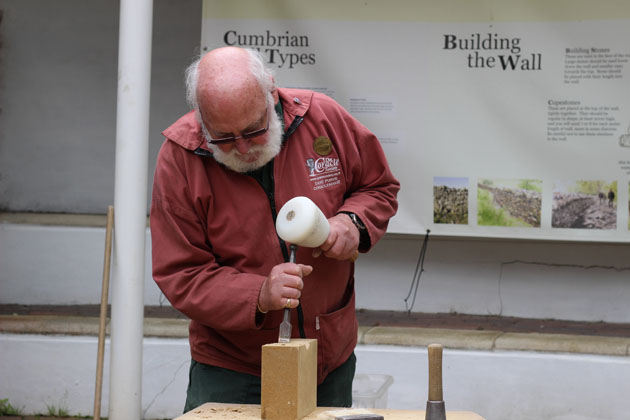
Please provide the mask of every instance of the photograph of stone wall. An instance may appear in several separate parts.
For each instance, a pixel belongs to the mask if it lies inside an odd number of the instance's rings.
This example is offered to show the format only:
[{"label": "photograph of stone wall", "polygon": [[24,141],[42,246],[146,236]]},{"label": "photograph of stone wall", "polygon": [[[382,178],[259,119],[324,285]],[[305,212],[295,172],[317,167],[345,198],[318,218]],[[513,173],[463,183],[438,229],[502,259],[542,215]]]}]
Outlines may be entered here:
[{"label": "photograph of stone wall", "polygon": [[538,180],[524,179],[503,180],[499,179],[479,179],[477,186],[477,206],[478,210],[477,217],[478,225],[485,226],[530,227],[540,227],[541,220],[542,192],[542,181]]},{"label": "photograph of stone wall", "polygon": [[557,228],[600,229],[616,229],[617,223],[617,181],[609,182],[601,181],[555,181],[553,191],[552,218],[552,227]]},{"label": "photograph of stone wall", "polygon": [[434,194],[434,206],[433,219],[434,223],[449,224],[468,224],[468,178],[442,177],[434,177],[433,196]]}]

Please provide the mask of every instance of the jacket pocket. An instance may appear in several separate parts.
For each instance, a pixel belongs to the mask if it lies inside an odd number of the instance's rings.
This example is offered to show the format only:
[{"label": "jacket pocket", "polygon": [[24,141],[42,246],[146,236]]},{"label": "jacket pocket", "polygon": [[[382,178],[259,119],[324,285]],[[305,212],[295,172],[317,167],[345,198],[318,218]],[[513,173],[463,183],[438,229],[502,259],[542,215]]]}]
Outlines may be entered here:
[{"label": "jacket pocket", "polygon": [[346,361],[355,348],[357,341],[358,324],[355,311],[355,294],[353,289],[351,296],[347,304],[338,310],[331,313],[317,316],[315,320],[318,342],[318,384],[321,384],[327,375]]}]

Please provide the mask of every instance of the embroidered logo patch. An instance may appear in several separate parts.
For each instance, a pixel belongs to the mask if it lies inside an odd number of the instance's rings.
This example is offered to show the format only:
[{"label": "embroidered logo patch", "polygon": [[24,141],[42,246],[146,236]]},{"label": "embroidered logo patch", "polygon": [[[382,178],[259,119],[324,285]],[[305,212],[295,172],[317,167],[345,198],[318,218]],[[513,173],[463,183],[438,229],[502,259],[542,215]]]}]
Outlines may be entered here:
[{"label": "embroidered logo patch", "polygon": [[341,183],[340,177],[341,172],[339,159],[330,157],[322,157],[316,159],[310,158],[306,160],[306,166],[309,172],[309,178],[313,185],[313,190],[315,191],[337,185]]}]

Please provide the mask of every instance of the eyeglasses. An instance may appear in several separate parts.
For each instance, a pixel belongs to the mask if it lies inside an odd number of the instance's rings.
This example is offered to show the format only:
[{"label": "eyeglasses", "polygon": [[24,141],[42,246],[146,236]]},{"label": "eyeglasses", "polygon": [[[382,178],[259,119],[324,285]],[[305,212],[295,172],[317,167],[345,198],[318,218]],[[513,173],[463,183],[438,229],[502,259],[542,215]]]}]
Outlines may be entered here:
[{"label": "eyeglasses", "polygon": [[248,139],[256,137],[262,135],[268,131],[270,120],[269,105],[266,108],[267,119],[267,123],[265,127],[245,133],[239,136],[232,136],[218,139],[212,138],[209,132],[204,128],[205,133],[207,137],[209,143],[218,145],[225,144],[230,144],[241,138]]}]

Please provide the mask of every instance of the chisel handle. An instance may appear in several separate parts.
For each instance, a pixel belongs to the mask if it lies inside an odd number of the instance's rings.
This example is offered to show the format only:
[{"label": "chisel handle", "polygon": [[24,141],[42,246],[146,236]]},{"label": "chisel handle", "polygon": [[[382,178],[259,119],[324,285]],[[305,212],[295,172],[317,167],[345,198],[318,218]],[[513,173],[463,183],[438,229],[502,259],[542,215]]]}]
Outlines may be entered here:
[{"label": "chisel handle", "polygon": [[290,247],[290,251],[289,262],[292,263],[296,263],[296,253],[298,246],[294,244],[290,244],[289,249]]},{"label": "chisel handle", "polygon": [[[292,331],[292,326],[290,322],[291,312],[290,308],[285,308],[283,314],[283,320],[279,328],[279,343],[289,343]],[[297,245],[291,244],[290,247],[290,255],[289,262],[294,263],[296,262],[296,257]]]},{"label": "chisel handle", "polygon": [[442,360],[443,348],[441,344],[430,344],[428,347],[429,380],[428,399],[430,401],[443,401],[442,373]]}]

